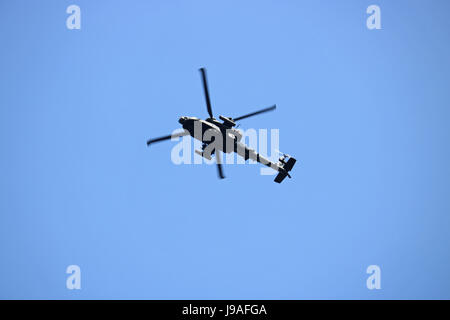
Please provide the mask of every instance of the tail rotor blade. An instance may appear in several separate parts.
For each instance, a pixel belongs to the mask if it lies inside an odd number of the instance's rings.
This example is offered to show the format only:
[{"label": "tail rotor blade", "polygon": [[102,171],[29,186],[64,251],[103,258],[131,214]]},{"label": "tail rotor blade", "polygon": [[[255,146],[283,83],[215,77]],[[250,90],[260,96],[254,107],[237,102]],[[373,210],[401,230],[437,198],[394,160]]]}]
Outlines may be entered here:
[{"label": "tail rotor blade", "polygon": [[213,118],[213,114],[211,104],[208,87],[207,79],[206,74],[206,70],[203,68],[201,68],[199,69],[202,77],[202,81],[204,89],[205,98],[207,107],[208,115],[209,113],[210,118]]},{"label": "tail rotor blade", "polygon": [[276,105],[273,105],[273,106],[266,108],[260,110],[255,112],[251,113],[235,118],[232,119],[235,121],[236,121],[247,118],[253,116],[263,113],[271,111],[276,109]]}]

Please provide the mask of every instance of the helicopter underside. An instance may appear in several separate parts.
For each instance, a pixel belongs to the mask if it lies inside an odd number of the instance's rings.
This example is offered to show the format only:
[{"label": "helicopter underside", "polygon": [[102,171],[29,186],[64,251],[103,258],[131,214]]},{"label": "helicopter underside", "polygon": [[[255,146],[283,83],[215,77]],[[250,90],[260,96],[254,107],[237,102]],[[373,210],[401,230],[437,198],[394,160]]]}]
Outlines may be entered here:
[{"label": "helicopter underside", "polygon": [[202,151],[196,151],[196,153],[208,159],[217,151],[228,153],[236,152],[240,156],[246,160],[253,160],[272,168],[277,171],[282,170],[282,167],[277,164],[270,161],[266,158],[244,144],[240,142],[242,136],[234,129],[221,126],[211,123],[211,119],[206,120],[202,120],[195,118],[188,118],[184,121],[181,121],[185,130],[187,130],[192,137],[202,142]]},{"label": "helicopter underside", "polygon": [[203,147],[204,151],[206,147],[210,145],[214,145],[214,149],[227,153],[236,152],[236,144],[242,137],[236,133],[236,130],[224,128],[205,120],[195,119],[190,118],[183,122],[183,128],[188,131],[193,138],[198,140],[202,142]]}]

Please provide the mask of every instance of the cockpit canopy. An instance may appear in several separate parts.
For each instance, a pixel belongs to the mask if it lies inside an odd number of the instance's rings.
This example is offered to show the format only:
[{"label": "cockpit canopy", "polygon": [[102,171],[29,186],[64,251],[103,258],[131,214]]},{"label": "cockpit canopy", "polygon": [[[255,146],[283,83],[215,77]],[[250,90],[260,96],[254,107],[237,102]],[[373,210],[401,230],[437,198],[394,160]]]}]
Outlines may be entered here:
[{"label": "cockpit canopy", "polygon": [[181,124],[186,123],[184,122],[191,120],[189,121],[194,121],[199,120],[199,119],[195,117],[191,117],[183,116],[179,118],[179,123]]}]

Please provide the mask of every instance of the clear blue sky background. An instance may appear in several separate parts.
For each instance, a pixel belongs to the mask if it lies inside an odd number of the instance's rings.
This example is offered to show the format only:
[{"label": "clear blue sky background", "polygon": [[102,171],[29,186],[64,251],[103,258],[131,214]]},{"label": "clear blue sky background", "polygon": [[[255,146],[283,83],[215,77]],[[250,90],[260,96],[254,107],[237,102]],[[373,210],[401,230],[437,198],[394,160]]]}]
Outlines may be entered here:
[{"label": "clear blue sky background", "polygon": [[[0,6],[0,171],[0,298],[38,298],[89,299],[93,298],[204,299],[224,298],[251,299],[355,298],[359,299],[450,298],[450,154],[449,149],[450,127],[450,35],[450,1],[1,1]],[[207,116],[198,68],[203,66],[207,68],[214,113],[235,116],[277,103],[277,111],[241,121],[242,128],[279,128],[281,149],[299,159],[291,179],[276,185],[272,176],[261,176],[257,165],[225,166],[226,180],[218,181],[215,167],[204,165],[174,165],[169,157],[174,141],[146,148],[146,139],[172,132],[180,115]],[[82,290],[66,290],[66,267],[72,264],[82,267]],[[366,29],[366,8],[373,3],[381,7],[382,30]],[[66,9],[71,3],[81,6],[81,30],[66,29]],[[366,289],[366,267],[372,264],[381,266],[381,290]]]}]

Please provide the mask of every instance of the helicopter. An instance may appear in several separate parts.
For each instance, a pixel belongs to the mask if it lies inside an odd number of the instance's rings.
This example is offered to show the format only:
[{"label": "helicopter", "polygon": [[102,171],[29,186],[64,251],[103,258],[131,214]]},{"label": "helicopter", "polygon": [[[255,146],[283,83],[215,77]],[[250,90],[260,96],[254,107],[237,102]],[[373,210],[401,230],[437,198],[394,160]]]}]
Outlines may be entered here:
[{"label": "helicopter", "polygon": [[223,171],[220,152],[230,153],[235,152],[246,160],[250,159],[256,161],[273,169],[278,172],[274,180],[276,183],[280,183],[287,177],[291,178],[289,173],[292,169],[296,162],[296,159],[286,154],[282,154],[277,163],[272,162],[241,142],[242,136],[241,132],[235,128],[237,121],[263,113],[275,110],[277,105],[275,105],[241,116],[233,118],[220,115],[219,118],[222,122],[214,118],[210,98],[205,67],[199,69],[201,76],[207,110],[209,117],[204,120],[194,117],[183,116],[179,118],[179,122],[184,130],[181,132],[152,139],[147,141],[147,146],[160,141],[168,140],[172,138],[189,135],[203,143],[200,151],[195,149],[195,153],[211,161],[211,155],[215,154],[216,163],[218,171],[218,175],[221,180],[225,178]]}]

